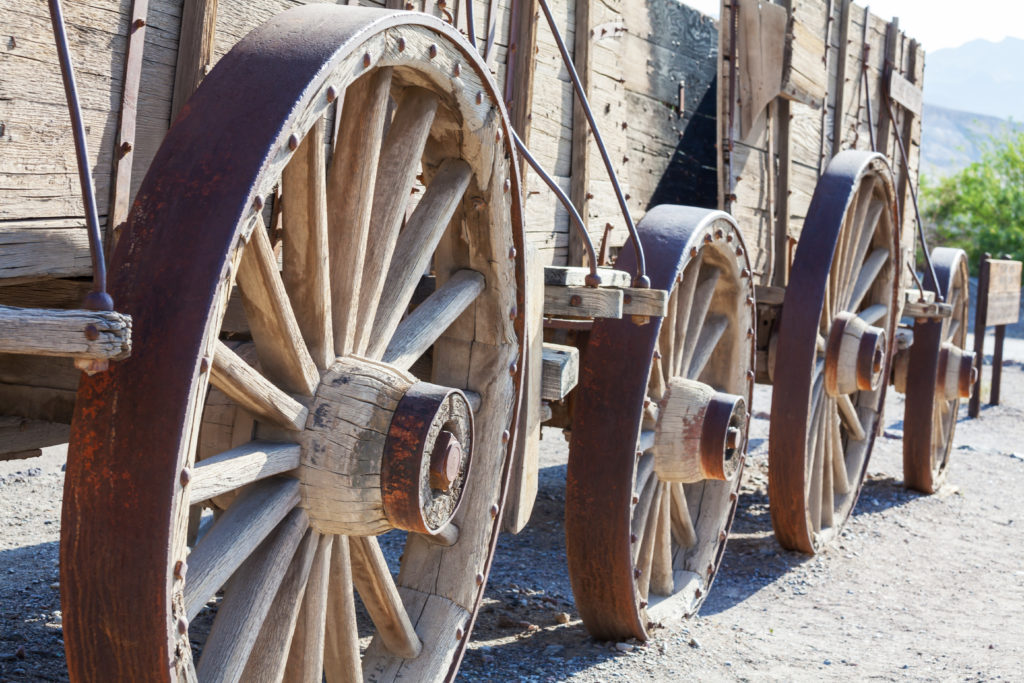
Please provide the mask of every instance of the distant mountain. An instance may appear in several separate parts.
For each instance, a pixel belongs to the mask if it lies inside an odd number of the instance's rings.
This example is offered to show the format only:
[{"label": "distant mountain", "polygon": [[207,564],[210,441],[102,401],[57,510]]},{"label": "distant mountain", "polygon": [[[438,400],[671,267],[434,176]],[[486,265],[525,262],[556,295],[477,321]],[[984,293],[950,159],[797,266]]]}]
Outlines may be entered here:
[{"label": "distant mountain", "polygon": [[[974,162],[979,160],[986,144],[993,135],[1002,135],[1008,132],[1024,131],[1024,123],[1018,123],[996,117],[951,109],[925,103],[922,118],[922,150],[921,173],[932,178],[953,173]],[[925,98],[930,98],[932,72],[930,64],[926,72]]]},{"label": "distant mountain", "polygon": [[984,40],[974,40],[956,48],[941,49],[927,55],[924,86],[925,100],[929,103],[950,109],[975,112],[1004,119],[1009,118],[1024,122],[1024,54],[1024,39],[1008,37],[997,43]]}]

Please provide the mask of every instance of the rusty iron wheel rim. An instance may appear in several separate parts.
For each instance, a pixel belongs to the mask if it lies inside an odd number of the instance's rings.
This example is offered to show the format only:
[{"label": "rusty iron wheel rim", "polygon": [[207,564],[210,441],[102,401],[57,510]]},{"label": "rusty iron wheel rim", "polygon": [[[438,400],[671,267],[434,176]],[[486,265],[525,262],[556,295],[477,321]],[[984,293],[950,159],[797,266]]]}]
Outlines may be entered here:
[{"label": "rusty iron wheel rim", "polygon": [[[779,327],[772,402],[769,447],[769,497],[771,517],[777,539],[784,547],[812,554],[836,537],[851,513],[860,491],[884,404],[886,380],[875,391],[858,391],[848,395],[864,434],[864,439],[850,439],[851,424],[840,409],[840,400],[824,392],[824,355],[830,324],[839,312],[847,309],[884,330],[887,341],[894,338],[899,286],[899,249],[894,219],[895,205],[891,171],[881,155],[858,151],[843,151],[832,160],[816,186],[787,285]],[[855,279],[863,273],[870,283],[860,302],[853,301],[859,293]],[[892,354],[888,344],[881,376],[886,378]],[[828,448],[838,452],[840,457],[829,456]]]},{"label": "rusty iron wheel rim", "polygon": [[[693,523],[702,534],[697,541],[701,550],[679,547],[677,529],[672,530],[673,595],[666,598],[649,593],[651,574],[636,562],[649,531],[656,533],[657,522],[647,512],[653,508],[652,497],[672,489],[654,474],[650,424],[644,429],[645,403],[651,390],[651,369],[658,364],[668,319],[653,318],[643,327],[625,319],[596,321],[583,356],[571,438],[566,490],[566,540],[569,571],[577,607],[588,631],[600,639],[648,638],[649,622],[676,612],[693,614],[705,598],[719,564],[736,507],[742,471],[742,452],[733,455],[741,459],[729,480],[684,485],[688,492],[707,488],[708,494],[694,507]],[[712,376],[708,381],[742,396],[749,407],[752,394],[754,341],[748,330],[754,315],[752,282],[742,274],[749,267],[739,229],[726,213],[669,205],[653,208],[638,225],[653,287],[676,292],[670,299],[670,319],[677,308],[689,312],[690,299],[679,290],[697,282],[686,273],[699,273],[701,263],[721,268],[723,273],[711,288],[715,295],[711,311],[716,316],[729,306],[733,316],[710,364],[720,369],[722,358],[730,358],[728,376]],[[628,271],[633,267],[631,250],[624,248],[615,267]]]},{"label": "rusty iron wheel rim", "polygon": [[952,316],[938,321],[916,321],[913,328],[914,340],[909,350],[903,442],[904,480],[907,487],[929,494],[938,490],[946,478],[961,398],[944,401],[936,397],[940,350],[945,342],[962,349],[966,348],[969,297],[966,253],[961,250],[937,246],[931,254],[938,282],[938,289],[927,271],[924,283],[926,290],[941,293],[945,302],[953,306]]},{"label": "rusty iron wheel rim", "polygon": [[[491,427],[475,441],[491,461],[476,457],[468,496],[454,519],[461,526],[452,549],[471,544],[475,561],[448,567],[445,544],[410,537],[397,583],[402,586],[406,567],[425,566],[439,574],[432,589],[401,588],[414,619],[442,603],[454,618],[434,634],[420,634],[427,657],[401,660],[375,641],[371,661],[411,675],[421,664],[430,678],[454,678],[467,643],[493,557],[513,442],[503,445],[502,433],[515,433],[524,333],[524,250],[519,186],[507,115],[484,63],[452,28],[433,18],[411,13],[317,5],[282,13],[241,41],[206,78],[168,134],[139,193],[128,228],[114,256],[113,291],[139,328],[132,358],[82,382],[73,425],[62,516],[61,577],[69,671],[73,680],[169,680],[194,675],[185,609],[189,577],[185,551],[189,490],[208,377],[224,370],[213,351],[238,261],[228,257],[252,244],[266,197],[270,196],[286,162],[331,103],[362,74],[392,66],[398,88],[414,85],[432,90],[450,119],[432,125],[427,155],[450,148],[451,120],[476,119],[463,130],[489,137],[497,151],[486,161],[474,161],[468,189],[458,202],[466,213],[490,205],[502,221],[471,219],[488,230],[489,243],[473,243],[490,262],[483,291],[496,320],[489,330],[499,335],[460,389],[477,390]],[[309,541],[304,526],[300,547],[333,564],[329,543]],[[284,525],[307,514],[296,506],[266,539],[275,543],[285,536]],[[451,85],[451,62],[461,65],[461,91]],[[449,328],[441,333],[447,347],[464,343]],[[272,477],[256,485],[283,490]]]}]

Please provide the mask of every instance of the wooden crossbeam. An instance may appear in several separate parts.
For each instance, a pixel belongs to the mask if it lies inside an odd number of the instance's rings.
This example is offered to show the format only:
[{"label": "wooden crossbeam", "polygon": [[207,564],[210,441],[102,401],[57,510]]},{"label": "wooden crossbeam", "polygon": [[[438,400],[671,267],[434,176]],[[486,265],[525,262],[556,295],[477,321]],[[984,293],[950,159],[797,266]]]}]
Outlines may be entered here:
[{"label": "wooden crossbeam", "polygon": [[131,317],[116,312],[79,310],[35,309],[0,306],[0,352],[34,355],[59,356],[87,360],[116,360],[129,356],[131,341]]}]

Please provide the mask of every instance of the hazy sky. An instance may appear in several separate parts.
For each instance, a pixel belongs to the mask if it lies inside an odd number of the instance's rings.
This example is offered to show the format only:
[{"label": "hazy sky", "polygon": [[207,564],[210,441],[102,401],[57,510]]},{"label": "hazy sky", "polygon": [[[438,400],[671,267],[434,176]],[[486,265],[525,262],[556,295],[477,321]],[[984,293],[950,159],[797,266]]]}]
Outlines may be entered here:
[{"label": "hazy sky", "polygon": [[[997,42],[1007,36],[1024,38],[1024,1],[1015,0],[859,0],[857,4],[868,7],[872,12],[888,19],[896,15],[900,20],[900,27],[910,36],[921,41],[925,50],[930,51],[957,46],[975,39],[982,38]],[[721,0],[682,0],[686,4],[717,17]]]}]

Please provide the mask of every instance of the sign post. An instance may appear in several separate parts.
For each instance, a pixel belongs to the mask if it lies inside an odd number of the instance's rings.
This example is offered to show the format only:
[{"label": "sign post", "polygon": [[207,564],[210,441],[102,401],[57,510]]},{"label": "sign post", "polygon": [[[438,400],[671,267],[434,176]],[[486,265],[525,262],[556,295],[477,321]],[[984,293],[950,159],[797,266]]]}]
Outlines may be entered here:
[{"label": "sign post", "polygon": [[1022,262],[1005,259],[992,259],[991,254],[985,253],[981,259],[975,319],[974,346],[976,357],[977,378],[969,406],[969,417],[977,417],[980,410],[980,396],[984,355],[983,351],[985,331],[988,326],[995,326],[995,343],[989,405],[998,405],[1000,390],[1005,327],[1018,321],[1020,307]]}]

